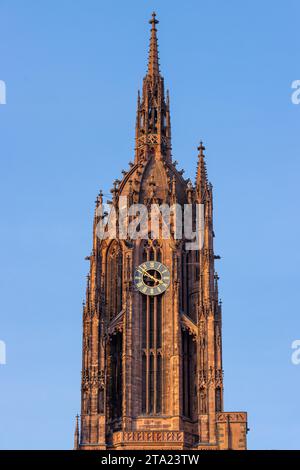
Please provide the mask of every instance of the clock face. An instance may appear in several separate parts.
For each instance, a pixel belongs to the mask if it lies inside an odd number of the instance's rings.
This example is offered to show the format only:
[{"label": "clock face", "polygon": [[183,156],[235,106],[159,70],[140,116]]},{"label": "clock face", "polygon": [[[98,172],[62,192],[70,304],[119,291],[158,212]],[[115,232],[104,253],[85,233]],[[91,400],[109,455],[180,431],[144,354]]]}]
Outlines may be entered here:
[{"label": "clock face", "polygon": [[138,290],[145,295],[149,295],[153,296],[158,295],[164,292],[169,287],[170,283],[170,273],[167,267],[161,263],[157,261],[147,261],[142,264],[136,268],[135,273],[135,285]]}]

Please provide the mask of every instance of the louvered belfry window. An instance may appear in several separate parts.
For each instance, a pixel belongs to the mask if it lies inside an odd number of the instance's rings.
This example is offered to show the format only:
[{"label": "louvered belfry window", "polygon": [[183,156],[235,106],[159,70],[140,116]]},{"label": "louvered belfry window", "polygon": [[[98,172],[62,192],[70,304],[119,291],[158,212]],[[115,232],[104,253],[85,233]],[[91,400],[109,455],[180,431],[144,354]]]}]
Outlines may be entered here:
[{"label": "louvered belfry window", "polygon": [[[162,369],[163,365],[162,348],[162,296],[150,296],[142,295],[142,414],[154,415],[162,413]],[[157,247],[148,247],[143,250],[143,261],[147,261],[152,260],[161,261],[161,250]]]},{"label": "louvered belfry window", "polygon": [[107,256],[107,289],[108,311],[109,319],[114,318],[122,309],[122,297],[123,293],[122,288],[123,280],[122,276],[123,272],[123,258],[122,251],[118,243],[114,242],[110,245]]}]

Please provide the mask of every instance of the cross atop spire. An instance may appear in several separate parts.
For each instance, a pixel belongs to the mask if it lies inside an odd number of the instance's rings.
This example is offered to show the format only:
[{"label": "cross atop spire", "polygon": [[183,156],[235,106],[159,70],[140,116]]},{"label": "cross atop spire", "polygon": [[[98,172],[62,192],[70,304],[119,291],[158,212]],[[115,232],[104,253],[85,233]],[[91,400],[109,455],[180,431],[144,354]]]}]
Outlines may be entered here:
[{"label": "cross atop spire", "polygon": [[148,75],[156,76],[159,75],[159,69],[158,48],[157,37],[156,33],[157,31],[156,26],[159,22],[156,18],[156,14],[157,13],[153,12],[152,17],[148,22],[152,25],[151,30],[150,47],[149,51],[148,68]]},{"label": "cross atop spire", "polygon": [[152,29],[155,29],[155,24],[158,24],[159,22],[156,18],[156,14],[153,10],[152,17],[149,21],[149,22],[152,26]]},{"label": "cross atop spire", "polygon": [[201,140],[199,147],[198,145],[199,157],[204,157],[204,154],[205,146],[204,146],[202,141]]}]

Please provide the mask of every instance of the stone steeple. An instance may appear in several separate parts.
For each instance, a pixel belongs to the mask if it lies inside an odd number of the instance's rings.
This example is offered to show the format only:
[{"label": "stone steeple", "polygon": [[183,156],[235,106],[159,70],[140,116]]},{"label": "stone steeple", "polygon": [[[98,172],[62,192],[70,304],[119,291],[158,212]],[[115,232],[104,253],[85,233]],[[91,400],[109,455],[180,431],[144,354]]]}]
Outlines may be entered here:
[{"label": "stone steeple", "polygon": [[[97,198],[94,218],[92,253],[86,258],[90,263],[83,314],[83,332],[80,433],[76,423],[74,447],[81,449],[172,449],[180,451],[186,449],[246,449],[247,416],[245,412],[224,412],[222,356],[222,315],[218,294],[218,277],[213,266],[218,257],[214,255],[213,198],[212,185],[208,182],[203,143],[200,142],[195,184],[183,178],[183,170],[177,171],[177,162],[171,160],[171,133],[169,95],[164,93],[164,82],[159,69],[156,25],[158,21],[152,13],[148,69],[143,81],[142,96],[138,95],[136,129],[135,162],[129,162],[129,168],[122,171],[122,178],[114,181],[110,204],[118,214],[121,197],[127,201],[128,207],[136,203],[148,208],[153,204],[171,206],[176,203],[183,213],[188,203],[192,209],[193,227],[199,204],[203,209],[203,245],[199,244],[197,250],[188,248],[185,238],[175,236],[174,221],[179,215],[172,213],[170,235],[167,239],[160,234],[153,238],[146,227],[146,237],[122,238],[118,232],[112,237],[100,240],[97,228],[103,216],[103,195],[101,191]],[[135,280],[137,269],[145,270],[146,264],[159,265],[169,273],[169,287],[158,295],[146,294],[139,290]],[[128,221],[135,223],[136,216],[128,213]],[[150,278],[157,282],[156,274],[151,273]]]},{"label": "stone steeple", "polygon": [[156,18],[156,13],[154,12],[153,11],[151,20],[149,20],[149,22],[152,26],[151,30],[150,47],[149,51],[148,68],[148,75],[151,76],[156,76],[160,75],[159,68],[158,45],[156,24],[160,23],[159,22]]},{"label": "stone steeple", "polygon": [[156,25],[159,23],[154,12],[150,21],[151,29],[150,44],[147,73],[143,81],[142,98],[138,93],[136,128],[136,137],[135,162],[146,160],[152,157],[171,161],[171,131],[169,94],[165,98],[164,85],[164,80],[160,73],[159,66],[157,32]]}]

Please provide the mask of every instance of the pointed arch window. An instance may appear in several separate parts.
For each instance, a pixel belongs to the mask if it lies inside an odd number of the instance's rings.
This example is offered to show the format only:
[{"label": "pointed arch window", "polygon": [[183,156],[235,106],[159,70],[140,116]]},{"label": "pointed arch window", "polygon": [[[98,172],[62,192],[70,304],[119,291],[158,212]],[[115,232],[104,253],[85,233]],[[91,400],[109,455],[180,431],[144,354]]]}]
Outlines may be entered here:
[{"label": "pointed arch window", "polygon": [[102,387],[100,387],[98,391],[98,412],[99,414],[103,414],[104,412],[104,388]]},{"label": "pointed arch window", "polygon": [[151,248],[149,250],[149,260],[153,261],[155,259],[155,255],[154,250],[155,249]]},{"label": "pointed arch window", "polygon": [[195,280],[198,281],[200,280],[200,253],[198,248],[195,252]]},{"label": "pointed arch window", "polygon": [[192,254],[191,250],[186,252],[182,252],[181,259],[181,305],[182,309],[185,313],[185,314],[189,315],[190,311],[190,297],[192,276],[191,275],[193,267]]},{"label": "pointed arch window", "polygon": [[219,387],[217,387],[215,391],[215,400],[216,412],[221,412],[222,410],[222,401],[221,388]]},{"label": "pointed arch window", "polygon": [[142,390],[142,413],[147,414],[159,414],[162,410],[162,364],[163,360],[161,347],[162,339],[162,300],[161,296],[150,297],[143,295],[142,306],[143,304],[142,315]]},{"label": "pointed arch window", "polygon": [[110,338],[110,367],[111,371],[110,376],[110,413],[112,419],[120,418],[122,415],[122,395],[123,391],[122,380],[122,359],[123,339],[122,332],[119,332]]},{"label": "pointed arch window", "polygon": [[191,283],[191,279],[192,261],[192,254],[190,250],[186,255],[186,267],[185,271],[186,281],[186,314],[189,315],[190,315],[190,295]]},{"label": "pointed arch window", "polygon": [[183,415],[189,418],[192,418],[193,410],[194,388],[194,343],[192,337],[187,330],[182,331],[182,403]]},{"label": "pointed arch window", "polygon": [[[154,415],[162,412],[163,375],[162,369],[163,365],[162,346],[162,302],[163,300],[161,295],[152,297],[150,296],[142,295],[142,414]],[[143,261],[155,260],[156,261],[161,261],[161,250],[157,243],[152,246],[147,246],[143,248],[142,255]]]},{"label": "pointed arch window", "polygon": [[107,259],[107,300],[109,320],[113,318],[122,310],[123,282],[122,278],[123,274],[123,254],[120,245],[117,243],[112,243],[108,250]]},{"label": "pointed arch window", "polygon": [[162,403],[162,357],[161,352],[158,352],[157,357],[157,392],[156,407],[156,411],[157,413],[161,413]]}]

